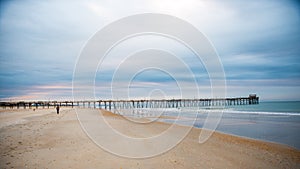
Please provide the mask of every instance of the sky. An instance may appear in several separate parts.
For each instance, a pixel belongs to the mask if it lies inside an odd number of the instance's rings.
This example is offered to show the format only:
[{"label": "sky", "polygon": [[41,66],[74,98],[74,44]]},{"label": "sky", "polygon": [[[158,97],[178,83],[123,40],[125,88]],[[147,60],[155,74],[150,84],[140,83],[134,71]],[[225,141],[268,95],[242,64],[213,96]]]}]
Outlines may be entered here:
[{"label": "sky", "polygon": [[[157,13],[171,15],[190,23],[204,34],[212,44],[217,52],[224,69],[226,79],[227,97],[234,97],[247,96],[251,93],[255,93],[263,100],[300,100],[300,5],[298,1],[264,0],[243,1],[233,0],[187,0],[183,1],[175,0],[150,0],[146,1],[132,0],[125,1],[119,0],[92,0],[82,1],[60,0],[46,1],[24,0],[0,1],[0,100],[72,100],[72,83],[75,67],[82,50],[92,36],[103,27],[123,17],[144,13]],[[111,51],[95,71],[95,95],[96,99],[125,98],[146,98],[153,97],[176,98],[181,97],[184,91],[184,97],[196,98],[194,97],[207,98],[211,97],[211,83],[206,69],[193,53],[173,40],[165,37],[147,35],[142,37],[136,37],[126,41],[113,51]],[[124,60],[126,50],[128,53],[148,48],[159,48],[166,51],[166,55],[159,57],[148,55],[137,57],[140,53]],[[172,70],[172,75],[158,69],[136,70],[136,74],[133,79],[130,75],[131,68],[148,63],[154,60],[158,64]],[[185,63],[194,75],[194,79],[188,79],[182,69],[178,65],[179,61]],[[174,59],[170,61],[168,52],[175,54],[179,60]],[[181,91],[178,85],[178,79],[185,86],[185,90]],[[113,76],[115,72],[120,73],[115,80]],[[198,88],[192,86],[196,84]],[[200,93],[195,95],[195,91]]]}]

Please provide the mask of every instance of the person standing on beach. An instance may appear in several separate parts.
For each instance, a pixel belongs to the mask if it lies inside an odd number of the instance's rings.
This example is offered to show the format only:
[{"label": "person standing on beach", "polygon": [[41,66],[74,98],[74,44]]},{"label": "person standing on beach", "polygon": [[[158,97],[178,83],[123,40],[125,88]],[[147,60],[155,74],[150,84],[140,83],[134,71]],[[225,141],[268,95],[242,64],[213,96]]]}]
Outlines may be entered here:
[{"label": "person standing on beach", "polygon": [[56,107],[57,114],[59,114],[59,110],[60,108],[58,104]]}]

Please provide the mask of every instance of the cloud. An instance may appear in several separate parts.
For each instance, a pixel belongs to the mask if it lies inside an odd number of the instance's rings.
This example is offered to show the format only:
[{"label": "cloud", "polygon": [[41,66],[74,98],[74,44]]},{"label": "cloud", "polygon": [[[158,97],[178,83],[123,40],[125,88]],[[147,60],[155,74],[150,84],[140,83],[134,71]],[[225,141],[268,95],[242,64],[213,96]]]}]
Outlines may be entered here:
[{"label": "cloud", "polygon": [[72,85],[67,83],[63,83],[65,84],[55,85],[57,84],[49,85],[37,85],[27,86],[25,85],[21,86],[17,86],[13,88],[9,89],[5,89],[1,88],[0,91],[1,95],[0,96],[0,100],[3,101],[8,101],[6,100],[13,101],[34,100],[72,100]]},{"label": "cloud", "polygon": [[[170,0],[162,1],[155,0],[142,2],[137,0],[123,1],[68,1],[37,1],[29,0],[27,1],[1,1],[0,18],[0,98],[44,99],[48,97],[55,98],[71,96],[69,87],[72,82],[72,76],[77,57],[85,43],[93,34],[104,26],[120,18],[134,14],[149,12],[169,14],[185,20],[192,24],[205,34],[215,46],[219,54],[225,70],[229,92],[229,95],[246,95],[250,92],[258,91],[264,95],[266,99],[276,98],[300,100],[299,86],[300,68],[299,61],[300,27],[299,3],[292,1],[278,1],[256,0],[247,2],[235,0],[225,1],[218,0],[206,1],[189,0],[185,1]],[[96,71],[96,82],[104,86],[98,88],[99,97],[107,97],[111,96],[108,88],[115,70],[125,57],[141,49],[163,49],[177,55],[191,70],[194,75],[204,97],[210,96],[210,92],[203,92],[210,88],[210,80],[203,64],[197,57],[177,43],[167,38],[146,36],[133,38],[121,44],[113,50]],[[176,87],[168,89],[168,85],[172,84],[172,79],[160,74],[149,72],[138,77],[131,89],[136,89],[140,98],[143,89],[153,89],[153,84],[163,90],[167,91],[170,96],[175,97],[177,92]],[[184,81],[186,86],[190,86],[192,82],[175,62],[157,58],[156,63],[165,62],[166,69],[171,69],[179,80]],[[126,79],[129,71],[136,65],[144,63],[136,59],[123,68],[122,78]],[[189,94],[192,98],[194,94],[190,92]],[[148,60],[153,61],[149,55]],[[125,82],[120,80],[120,84]]]}]

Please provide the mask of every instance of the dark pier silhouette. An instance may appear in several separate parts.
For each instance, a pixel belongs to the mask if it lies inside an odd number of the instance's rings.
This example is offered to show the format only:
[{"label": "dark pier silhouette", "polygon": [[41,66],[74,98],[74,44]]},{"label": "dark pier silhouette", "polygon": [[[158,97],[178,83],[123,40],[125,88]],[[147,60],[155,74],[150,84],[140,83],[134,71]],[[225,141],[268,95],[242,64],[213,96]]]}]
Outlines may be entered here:
[{"label": "dark pier silhouette", "polygon": [[247,97],[227,98],[198,99],[167,99],[133,100],[96,100],[74,101],[29,101],[7,102],[0,102],[0,106],[4,109],[9,109],[18,108],[16,109],[24,108],[22,109],[54,108],[58,105],[61,107],[67,107],[90,108],[100,108],[109,110],[114,109],[123,109],[146,108],[169,108],[192,107],[196,107],[225,106],[240,105],[244,105],[259,104],[259,98],[255,94],[251,94]]}]

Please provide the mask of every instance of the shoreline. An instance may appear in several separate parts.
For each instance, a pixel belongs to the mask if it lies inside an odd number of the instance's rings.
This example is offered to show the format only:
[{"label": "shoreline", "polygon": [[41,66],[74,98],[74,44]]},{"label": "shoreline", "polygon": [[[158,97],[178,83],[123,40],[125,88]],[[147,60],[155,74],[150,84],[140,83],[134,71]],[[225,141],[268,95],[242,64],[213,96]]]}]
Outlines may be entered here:
[{"label": "shoreline", "polygon": [[[300,149],[299,149],[296,147],[286,144],[278,142],[262,139],[247,137],[248,136],[243,136],[235,134],[225,132],[216,130],[212,132],[214,132],[217,133],[231,136],[236,137],[243,139],[248,139],[250,140],[263,142],[268,143],[276,144],[289,147],[290,148],[292,148],[298,151],[300,151]],[[190,127],[189,125],[183,124],[175,124],[177,125],[185,127]],[[202,130],[204,129],[199,127],[193,126],[191,127]],[[158,121],[156,122],[160,122],[172,124],[172,123],[162,121]]]},{"label": "shoreline", "polygon": [[[216,131],[212,131],[215,133],[222,134],[222,135],[226,135],[239,138],[242,139],[250,140],[255,141],[263,142],[266,143],[275,144],[288,147],[292,149],[294,149],[300,152],[300,149],[297,149],[297,148],[290,145],[277,142],[261,139],[253,138],[245,136],[241,136],[236,134],[228,133],[220,131],[214,130]],[[184,127],[190,127],[190,126],[182,124],[176,124],[176,125]],[[203,130],[205,129],[193,126],[193,128]],[[167,123],[169,122],[166,122],[158,121],[163,123]],[[172,123],[168,123],[170,124],[172,124]]]},{"label": "shoreline", "polygon": [[[62,108],[61,114],[56,115],[55,109],[39,109],[35,111],[9,111],[7,116],[3,116],[3,110],[0,111],[1,123],[7,119],[19,118],[18,112],[24,113],[24,117],[27,121],[23,123],[9,125],[0,128],[1,140],[1,168],[42,168],[46,167],[53,168],[138,168],[242,168],[299,168],[300,164],[300,151],[290,146],[253,139],[246,138],[215,132],[207,142],[200,144],[198,142],[199,133],[201,129],[193,127],[188,135],[176,146],[172,149],[160,155],[146,159],[128,159],[119,157],[111,154],[101,149],[90,140],[83,131],[77,119],[74,109],[68,109]],[[163,122],[155,122],[149,127],[145,127],[148,125],[141,125],[142,129],[136,128],[131,128],[131,124],[118,115],[114,114],[110,112],[102,110],[98,113],[103,115],[110,122],[123,132],[127,133],[126,127],[132,129],[129,134],[137,134],[143,136],[145,131],[154,134],[170,126]],[[43,114],[40,116],[33,116],[37,114]],[[177,126],[179,129],[185,126]]]},{"label": "shoreline", "polygon": [[[38,109],[0,109],[0,114],[4,112],[8,113],[9,112],[14,112],[14,113],[18,112],[22,112],[27,111],[31,112],[30,114],[26,114],[22,116],[22,120],[17,120],[16,122],[12,123],[8,123],[7,125],[3,125],[3,121],[0,121],[0,128],[5,127],[9,125],[11,125],[24,124],[21,122],[25,122],[27,117],[33,117],[42,116],[46,114],[37,113],[40,111],[53,110],[54,113],[55,108],[40,108]],[[292,148],[298,151],[300,151],[300,149],[297,149],[297,147],[294,147],[290,145],[273,141],[271,141],[263,139],[252,138],[250,137],[234,134],[216,130],[212,132],[214,132],[222,134],[236,137],[244,139],[255,140],[253,141],[258,141],[286,146],[290,148]],[[176,117],[170,116],[163,116],[151,122],[157,123],[161,123],[174,124],[172,123],[165,121],[159,121],[161,120],[168,119],[172,120],[176,119]],[[111,114],[114,116],[121,116],[125,121],[127,117],[124,117],[120,115],[104,109],[99,109],[98,107],[98,110],[107,112],[107,114],[105,115]],[[190,127],[189,125],[185,124],[175,124],[176,125],[184,127]],[[191,126],[194,128],[202,130],[204,129],[196,126]],[[62,108],[65,110],[70,110],[75,109],[77,108]],[[141,118],[147,121],[147,120],[151,121],[150,120],[146,118]],[[79,108],[81,109],[85,109],[89,110],[89,108]],[[0,116],[0,120],[2,117],[3,116]],[[133,118],[131,117],[129,117],[129,118]]]},{"label": "shoreline", "polygon": [[[227,110],[227,113],[224,112],[218,125],[215,131],[227,134],[251,139],[258,140],[286,145],[300,150],[300,143],[296,140],[300,140],[300,136],[298,130],[300,126],[300,112],[295,116],[288,114],[283,114],[255,113],[246,111],[242,113],[238,113]],[[184,126],[191,126],[202,129],[208,113],[215,113],[212,109],[208,112],[198,113],[197,120],[193,124],[193,118],[183,115],[184,117],[178,119],[177,125],[179,123]],[[171,118],[167,119],[160,119],[159,121],[167,122],[171,124],[175,121]]]},{"label": "shoreline", "polygon": [[[54,110],[56,111],[55,108],[40,108],[38,109],[32,110],[34,109],[0,109],[0,114],[6,112],[4,113],[14,112],[12,113],[28,111],[31,112],[28,116],[28,113],[21,118],[25,118],[24,120],[20,120],[21,122],[22,123],[10,123],[7,125],[3,126],[0,125],[0,128],[9,126],[10,125],[14,125],[23,124],[22,122],[27,120],[26,119],[27,118],[29,118],[36,117],[45,115],[50,114],[49,112],[45,114],[37,113],[39,111],[44,111],[49,110],[54,112],[52,112],[50,113],[56,113]],[[276,142],[274,142],[262,139],[258,139],[245,136],[241,136],[236,134],[228,133],[216,130],[214,133],[217,133],[231,136],[243,139],[247,139],[255,141],[260,141],[262,142],[276,144],[289,147],[290,148],[292,148],[298,151],[300,151],[300,150],[295,147],[289,145]],[[158,121],[161,119],[175,119],[175,117],[171,116],[164,116],[160,117],[154,121],[151,122],[157,123],[161,123],[174,124],[165,121]],[[97,110],[104,111],[106,116],[110,116],[109,114],[116,117],[119,116],[121,116],[125,121],[126,119],[127,118],[120,115],[104,109],[99,109]],[[189,125],[183,124],[175,124],[176,125],[184,127],[190,127]],[[73,110],[77,108],[75,108],[63,108],[63,110]],[[192,126],[192,128],[203,130],[203,128]],[[147,121],[149,119],[145,118],[142,118],[142,119]],[[79,108],[81,109],[85,109],[89,110],[89,108]],[[3,116],[0,116],[0,120],[2,117]]]}]

